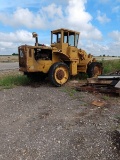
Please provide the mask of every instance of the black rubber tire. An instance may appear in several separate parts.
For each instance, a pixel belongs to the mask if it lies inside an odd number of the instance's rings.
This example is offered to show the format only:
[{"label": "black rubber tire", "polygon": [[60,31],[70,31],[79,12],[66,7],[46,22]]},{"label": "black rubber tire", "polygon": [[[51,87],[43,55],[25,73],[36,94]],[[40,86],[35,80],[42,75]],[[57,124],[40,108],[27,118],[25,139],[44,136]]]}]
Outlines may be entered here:
[{"label": "black rubber tire", "polygon": [[[69,79],[70,78],[69,67],[67,66],[68,65],[62,62],[57,62],[53,64],[50,68],[48,76],[50,81],[54,86],[59,87],[66,83]],[[63,78],[63,83],[61,83],[57,82],[56,77],[56,70],[60,68],[61,67],[65,68],[67,76],[67,77],[64,78],[63,76],[64,80]],[[64,81],[65,78],[65,83]]]},{"label": "black rubber tire", "polygon": [[[97,77],[97,76],[102,74],[103,68],[101,63],[97,62],[92,62],[89,66],[88,64],[87,73],[87,74],[89,78],[93,77]],[[95,69],[96,66],[99,70],[98,73],[95,73],[94,69]]]}]

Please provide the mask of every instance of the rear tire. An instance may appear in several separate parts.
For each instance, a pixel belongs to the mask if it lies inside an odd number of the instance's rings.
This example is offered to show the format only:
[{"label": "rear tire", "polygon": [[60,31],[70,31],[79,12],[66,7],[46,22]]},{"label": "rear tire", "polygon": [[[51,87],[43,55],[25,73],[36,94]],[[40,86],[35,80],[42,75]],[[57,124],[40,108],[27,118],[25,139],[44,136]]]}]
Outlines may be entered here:
[{"label": "rear tire", "polygon": [[93,77],[97,77],[97,76],[102,74],[103,68],[101,63],[97,62],[93,62],[88,66],[87,73],[89,78]]},{"label": "rear tire", "polygon": [[70,74],[69,73],[69,69],[67,65],[65,63],[61,62],[56,62],[56,63],[52,65],[49,71],[49,79],[52,84],[58,87],[62,86],[64,84],[68,81]]}]

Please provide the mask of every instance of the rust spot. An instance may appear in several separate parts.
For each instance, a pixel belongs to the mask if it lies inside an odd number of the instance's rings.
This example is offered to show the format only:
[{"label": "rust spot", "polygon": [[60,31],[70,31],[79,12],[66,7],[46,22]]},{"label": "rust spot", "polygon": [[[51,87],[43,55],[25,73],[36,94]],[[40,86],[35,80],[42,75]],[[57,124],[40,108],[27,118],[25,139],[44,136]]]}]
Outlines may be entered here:
[{"label": "rust spot", "polygon": [[62,80],[64,76],[64,71],[62,70],[58,70],[56,74],[56,77],[60,80]]}]

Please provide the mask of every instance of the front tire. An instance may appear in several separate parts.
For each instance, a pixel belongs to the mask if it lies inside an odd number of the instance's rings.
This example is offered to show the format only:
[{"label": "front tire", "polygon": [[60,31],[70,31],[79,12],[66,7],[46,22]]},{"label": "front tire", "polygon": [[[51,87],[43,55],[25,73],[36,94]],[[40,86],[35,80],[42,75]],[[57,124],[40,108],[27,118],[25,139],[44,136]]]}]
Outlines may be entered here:
[{"label": "front tire", "polygon": [[97,62],[93,62],[88,66],[87,73],[89,78],[93,77],[97,77],[97,76],[102,74],[103,68],[101,63]]},{"label": "front tire", "polygon": [[56,63],[52,65],[49,71],[49,80],[50,80],[52,84],[58,87],[62,86],[64,84],[68,81],[70,74],[69,73],[69,69],[67,65],[65,63],[61,62],[56,62]]}]

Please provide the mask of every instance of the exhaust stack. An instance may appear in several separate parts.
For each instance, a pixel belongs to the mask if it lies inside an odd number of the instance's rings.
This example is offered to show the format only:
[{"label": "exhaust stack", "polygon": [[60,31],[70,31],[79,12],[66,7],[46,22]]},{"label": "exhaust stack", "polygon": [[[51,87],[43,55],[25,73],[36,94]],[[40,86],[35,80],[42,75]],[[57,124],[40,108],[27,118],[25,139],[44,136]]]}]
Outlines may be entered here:
[{"label": "exhaust stack", "polygon": [[38,46],[38,34],[35,32],[32,33],[33,37],[34,39],[35,37],[35,46]]}]

